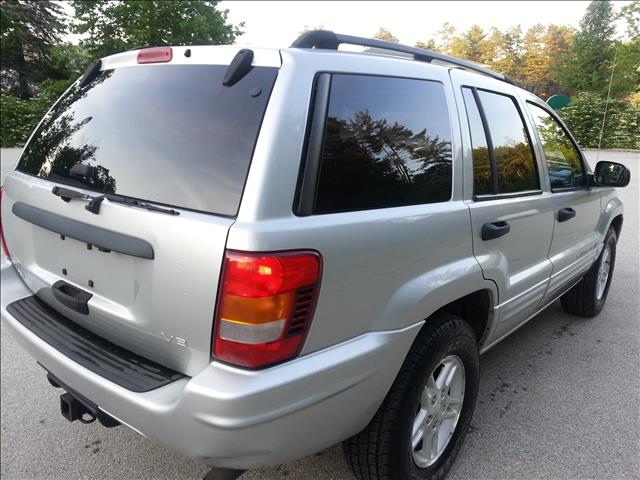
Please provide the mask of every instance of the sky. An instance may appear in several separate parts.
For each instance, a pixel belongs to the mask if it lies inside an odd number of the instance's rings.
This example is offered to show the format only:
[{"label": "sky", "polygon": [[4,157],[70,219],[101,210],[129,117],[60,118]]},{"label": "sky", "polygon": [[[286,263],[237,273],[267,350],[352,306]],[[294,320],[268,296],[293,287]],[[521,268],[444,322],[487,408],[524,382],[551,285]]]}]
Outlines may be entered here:
[{"label": "sky", "polygon": [[[475,23],[488,30],[492,25],[502,30],[520,24],[524,30],[537,23],[548,24],[552,23],[569,25],[577,28],[589,2],[585,1],[435,1],[431,2],[383,1],[312,1],[221,1],[218,8],[229,10],[229,20],[235,24],[245,21],[244,34],[237,39],[236,43],[243,46],[264,47],[285,47],[290,45],[305,27],[314,28],[320,27],[340,33],[369,37],[375,34],[379,27],[386,27],[403,43],[412,45],[419,41],[425,41],[436,33],[444,22],[449,22],[462,32]],[[619,11],[629,1],[613,1],[615,12]],[[619,31],[623,34],[624,27],[620,26]]]},{"label": "sky", "polygon": [[[494,26],[502,30],[519,24],[524,30],[537,23],[545,25],[552,23],[577,27],[590,1],[221,1],[217,8],[229,10],[229,21],[234,24],[245,23],[243,29],[246,33],[235,40],[237,45],[257,47],[288,47],[305,28],[322,28],[341,33],[359,36],[371,37],[382,27],[388,29],[403,43],[412,45],[419,41],[425,41],[436,34],[444,22],[449,22],[462,32],[475,23],[487,30]],[[632,1],[612,1],[616,12]],[[78,44],[79,35],[69,34],[63,39]],[[65,12],[72,16],[73,10],[66,1],[62,1]],[[618,21],[618,30],[621,36],[624,32],[624,22]]]}]

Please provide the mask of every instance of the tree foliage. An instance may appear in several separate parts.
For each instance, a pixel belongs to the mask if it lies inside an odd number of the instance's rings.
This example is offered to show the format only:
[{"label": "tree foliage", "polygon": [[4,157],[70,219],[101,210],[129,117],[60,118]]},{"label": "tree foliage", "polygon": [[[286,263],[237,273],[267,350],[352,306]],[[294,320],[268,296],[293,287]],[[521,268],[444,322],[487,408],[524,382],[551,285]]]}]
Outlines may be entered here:
[{"label": "tree foliage", "polygon": [[624,6],[619,13],[619,17],[625,20],[626,24],[626,34],[629,39],[633,41],[640,40],[640,0],[635,0],[629,4]]},{"label": "tree foliage", "polygon": [[524,33],[519,25],[502,31],[494,27],[487,32],[478,25],[474,25],[460,35],[450,23],[444,23],[435,38],[431,38],[424,42],[417,42],[416,46],[459,57],[485,65],[514,79],[539,95],[548,96],[560,88],[557,78],[566,61],[566,55],[571,46],[574,32],[570,27],[554,25],[545,26],[538,24],[531,27]]},{"label": "tree foliage", "polygon": [[92,62],[92,58],[88,51],[82,46],[69,43],[61,43],[51,48],[51,60],[48,66],[50,77],[56,79],[74,79],[79,77],[86,69],[88,65]]},{"label": "tree foliage", "polygon": [[621,99],[610,99],[607,106],[606,98],[594,93],[581,93],[573,97],[569,105],[557,111],[583,148],[597,148],[599,144],[600,133],[606,106],[606,119],[604,125],[601,148],[617,148],[640,149],[640,105]]},{"label": "tree foliage", "polygon": [[592,1],[589,5],[585,14],[580,23],[580,29],[576,34],[568,56],[568,60],[565,68],[558,72],[562,84],[572,91],[582,91],[606,94],[609,76],[613,63],[615,51],[613,46],[615,31],[613,8],[611,2],[607,0]]},{"label": "tree foliage", "polygon": [[393,35],[390,31],[382,27],[380,27],[378,31],[374,34],[374,38],[381,40],[390,41],[390,42],[399,43],[399,39]]},{"label": "tree foliage", "polygon": [[28,98],[30,82],[39,81],[44,79],[51,59],[51,47],[60,42],[60,35],[65,32],[64,17],[59,3],[45,0],[3,0],[0,4],[0,62],[3,70],[13,69],[18,75],[20,97],[24,99]]},{"label": "tree foliage", "polygon": [[4,92],[0,94],[0,143],[3,147],[22,146],[45,114],[62,93],[67,89],[71,82],[70,80],[44,80],[35,99],[31,100],[22,100],[13,95]]},{"label": "tree foliage", "polygon": [[231,44],[242,32],[243,24],[235,26],[228,22],[228,10],[218,10],[216,1],[169,0],[150,0],[146,1],[124,0],[106,2],[99,0],[75,0],[70,1],[75,11],[76,21],[73,32],[87,36],[81,43],[95,57],[101,57],[125,50],[146,45],[168,45]]}]

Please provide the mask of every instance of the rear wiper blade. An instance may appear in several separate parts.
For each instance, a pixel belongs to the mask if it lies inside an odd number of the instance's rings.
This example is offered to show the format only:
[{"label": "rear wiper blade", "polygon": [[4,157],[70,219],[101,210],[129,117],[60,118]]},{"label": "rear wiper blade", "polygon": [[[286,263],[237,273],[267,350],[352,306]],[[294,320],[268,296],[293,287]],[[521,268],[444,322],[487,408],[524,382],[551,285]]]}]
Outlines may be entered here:
[{"label": "rear wiper blade", "polygon": [[101,203],[106,199],[112,202],[145,209],[152,211],[174,215],[181,213],[173,209],[159,207],[149,203],[128,197],[108,194],[104,195],[93,196],[74,190],[57,186],[52,187],[52,193],[60,197],[63,201],[68,202],[72,199],[90,200],[85,209],[94,214],[99,215]]},{"label": "rear wiper blade", "polygon": [[152,211],[174,215],[179,215],[180,212],[173,209],[160,207],[146,202],[131,198],[127,197],[112,195],[106,195],[105,197],[111,202],[118,203],[135,207],[146,209]]}]

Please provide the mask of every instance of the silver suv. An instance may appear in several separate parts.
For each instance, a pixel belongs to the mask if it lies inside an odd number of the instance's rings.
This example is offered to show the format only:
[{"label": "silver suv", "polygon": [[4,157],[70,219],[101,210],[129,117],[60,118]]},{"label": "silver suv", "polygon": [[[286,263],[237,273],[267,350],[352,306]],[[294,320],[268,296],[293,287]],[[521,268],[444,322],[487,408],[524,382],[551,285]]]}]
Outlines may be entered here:
[{"label": "silver suv", "polygon": [[[479,356],[560,297],[566,312],[587,317],[598,315],[607,298],[624,211],[614,187],[628,184],[630,173],[620,164],[600,161],[592,174],[572,135],[545,103],[501,75],[465,61],[398,44],[316,31],[303,34],[289,49],[269,50],[228,47],[157,47],[125,52],[96,61],[45,116],[26,146],[17,167],[5,180],[1,208],[4,248],[11,262],[2,271],[2,321],[44,369],[52,385],[62,389],[61,412],[68,420],[128,426],[150,439],[219,469],[245,469],[281,463],[344,441],[345,455],[358,479],[441,478],[453,462],[469,426],[478,390]],[[338,51],[340,43],[368,47],[361,53]]]}]

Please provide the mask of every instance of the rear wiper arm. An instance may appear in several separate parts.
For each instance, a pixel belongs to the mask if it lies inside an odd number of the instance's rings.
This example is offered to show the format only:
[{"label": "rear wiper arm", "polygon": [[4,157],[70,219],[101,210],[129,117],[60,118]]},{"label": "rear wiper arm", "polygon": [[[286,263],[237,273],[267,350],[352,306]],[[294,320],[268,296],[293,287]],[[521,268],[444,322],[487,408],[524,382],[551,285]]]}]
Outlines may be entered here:
[{"label": "rear wiper arm", "polygon": [[65,188],[63,187],[55,186],[51,189],[53,194],[60,197],[63,201],[68,202],[73,198],[89,200],[93,198],[91,196],[75,190]]},{"label": "rear wiper arm", "polygon": [[52,189],[52,193],[60,197],[63,201],[68,202],[73,198],[84,200],[89,200],[89,204],[85,205],[85,209],[95,214],[99,213],[101,203],[104,199],[106,195],[101,195],[93,197],[78,191],[62,187],[54,186]]},{"label": "rear wiper arm", "polygon": [[63,201],[68,202],[72,199],[76,199],[89,200],[89,202],[85,207],[85,209],[96,215],[100,213],[100,207],[105,198],[112,202],[145,209],[152,211],[174,215],[179,215],[179,212],[173,209],[159,207],[146,202],[127,197],[107,194],[105,195],[91,196],[78,191],[57,186],[52,187],[52,193],[60,197]]},{"label": "rear wiper arm", "polygon": [[[106,195],[105,197],[111,202],[118,203],[135,207],[146,209],[152,211],[174,215],[179,215],[179,212],[173,209],[160,207],[146,202],[131,198],[127,197],[112,195]],[[87,205],[88,210],[89,205]]]}]

